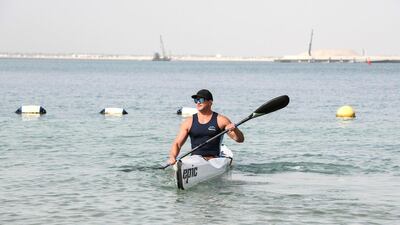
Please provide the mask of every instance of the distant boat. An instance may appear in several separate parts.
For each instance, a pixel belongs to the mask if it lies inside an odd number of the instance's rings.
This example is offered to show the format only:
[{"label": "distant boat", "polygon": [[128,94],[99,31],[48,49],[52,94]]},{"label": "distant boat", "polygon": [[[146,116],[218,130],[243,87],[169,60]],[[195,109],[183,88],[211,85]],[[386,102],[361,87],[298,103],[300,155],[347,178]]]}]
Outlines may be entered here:
[{"label": "distant boat", "polygon": [[160,37],[160,46],[162,54],[162,56],[160,53],[156,52],[153,57],[152,61],[171,61],[171,57],[168,57],[165,52],[164,44],[162,38],[161,34]]}]

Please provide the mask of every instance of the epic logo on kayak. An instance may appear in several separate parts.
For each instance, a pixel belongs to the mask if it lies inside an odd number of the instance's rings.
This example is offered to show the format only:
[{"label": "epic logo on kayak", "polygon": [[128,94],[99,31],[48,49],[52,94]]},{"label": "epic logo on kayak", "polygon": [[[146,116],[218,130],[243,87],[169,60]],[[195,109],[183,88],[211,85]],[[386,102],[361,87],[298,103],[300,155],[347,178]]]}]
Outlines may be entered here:
[{"label": "epic logo on kayak", "polygon": [[198,176],[197,175],[197,170],[198,168],[196,167],[192,167],[194,168],[184,169],[183,172],[182,177],[185,182],[188,183],[189,178],[194,177]]}]

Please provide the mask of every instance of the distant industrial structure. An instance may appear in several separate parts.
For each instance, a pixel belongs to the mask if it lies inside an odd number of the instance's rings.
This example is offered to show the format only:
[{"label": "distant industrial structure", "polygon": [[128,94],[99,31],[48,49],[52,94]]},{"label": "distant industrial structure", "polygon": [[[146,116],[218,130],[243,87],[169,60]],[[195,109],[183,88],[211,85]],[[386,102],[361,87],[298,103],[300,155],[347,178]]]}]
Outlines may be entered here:
[{"label": "distant industrial structure", "polygon": [[312,44],[313,34],[313,30],[311,30],[311,36],[309,45],[308,54],[310,58],[311,56],[311,52]]},{"label": "distant industrial structure", "polygon": [[399,57],[395,57],[369,56],[365,56],[364,49],[362,55],[360,55],[356,52],[352,50],[346,49],[324,49],[312,50],[313,35],[314,33],[312,28],[311,33],[310,41],[308,47],[308,51],[297,55],[284,56],[273,60],[274,62],[291,63],[365,63],[363,62],[372,63],[400,63]]},{"label": "distant industrial structure", "polygon": [[163,41],[161,34],[160,36],[160,47],[162,55],[159,54],[161,53],[155,52],[152,60],[153,61],[171,61],[171,57],[166,55],[166,54]]}]

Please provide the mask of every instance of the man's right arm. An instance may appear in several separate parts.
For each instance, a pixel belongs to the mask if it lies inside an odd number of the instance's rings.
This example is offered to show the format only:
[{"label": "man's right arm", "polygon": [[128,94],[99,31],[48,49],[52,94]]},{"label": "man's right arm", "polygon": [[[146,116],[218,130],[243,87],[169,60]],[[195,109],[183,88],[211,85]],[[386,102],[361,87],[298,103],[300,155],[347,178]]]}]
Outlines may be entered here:
[{"label": "man's right arm", "polygon": [[192,122],[192,118],[188,118],[181,124],[179,133],[178,134],[173,143],[169,154],[169,158],[168,162],[171,166],[172,165],[176,163],[176,158],[178,155],[188,136],[190,128]]}]

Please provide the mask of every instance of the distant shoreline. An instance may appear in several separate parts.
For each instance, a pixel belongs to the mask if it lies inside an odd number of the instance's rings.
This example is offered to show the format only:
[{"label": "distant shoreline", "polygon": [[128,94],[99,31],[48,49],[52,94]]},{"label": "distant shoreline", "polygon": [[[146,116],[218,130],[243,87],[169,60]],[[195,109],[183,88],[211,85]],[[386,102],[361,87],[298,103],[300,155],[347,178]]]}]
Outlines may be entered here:
[{"label": "distant shoreline", "polygon": [[[143,55],[123,55],[89,54],[47,54],[23,53],[0,53],[0,58],[19,59],[63,59],[86,60],[121,60],[144,61],[152,61],[153,56]],[[175,56],[171,57],[173,61],[263,61],[272,62],[279,57],[248,57],[226,56],[210,56],[188,55],[183,56]]]},{"label": "distant shoreline", "polygon": [[[280,62],[287,63],[285,62],[312,63],[332,62],[353,63],[376,62],[400,63],[400,56],[333,56],[329,57],[327,56],[323,57],[295,56],[285,56],[281,57],[267,56],[247,57],[235,56],[223,56],[219,55],[213,56],[189,55],[183,56],[172,56],[172,61],[216,61],[259,62]],[[101,60],[142,61],[151,61],[153,56],[141,55],[121,55],[99,54],[55,54],[33,53],[0,53],[0,59],[57,59],[80,60]]]}]

